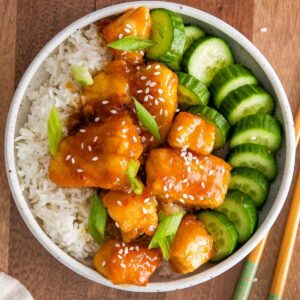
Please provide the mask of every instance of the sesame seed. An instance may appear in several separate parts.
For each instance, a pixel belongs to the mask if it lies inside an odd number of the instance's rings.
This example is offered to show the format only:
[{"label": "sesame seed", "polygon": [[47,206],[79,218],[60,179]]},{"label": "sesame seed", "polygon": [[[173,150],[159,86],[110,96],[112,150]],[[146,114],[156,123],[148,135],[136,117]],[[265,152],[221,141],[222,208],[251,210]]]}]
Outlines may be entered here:
[{"label": "sesame seed", "polygon": [[112,114],[116,114],[118,112],[116,110],[112,110],[110,111]]},{"label": "sesame seed", "polygon": [[103,261],[101,265],[104,267],[106,265],[106,261]]},{"label": "sesame seed", "polygon": [[180,145],[182,142],[183,141],[179,138],[176,138],[176,140]]},{"label": "sesame seed", "polygon": [[149,99],[153,99],[153,96],[149,94],[149,96],[148,94]]},{"label": "sesame seed", "polygon": [[179,202],[184,203],[186,202],[182,199],[179,199]]},{"label": "sesame seed", "polygon": [[127,128],[123,129],[122,128],[122,133],[127,133],[129,129]]},{"label": "sesame seed", "polygon": [[168,116],[169,113],[168,110],[165,110],[165,116]]},{"label": "sesame seed", "polygon": [[147,214],[148,213],[147,208],[146,210],[143,206],[142,210],[144,214]]},{"label": "sesame seed", "polygon": [[120,206],[122,206],[122,202],[119,200],[117,200],[117,204]]},{"label": "sesame seed", "polygon": [[93,120],[96,122],[98,122],[100,119],[100,117],[97,117]]},{"label": "sesame seed", "polygon": [[85,129],[81,129],[79,130],[81,133],[85,133],[87,131]]},{"label": "sesame seed", "polygon": [[148,101],[148,97],[147,94],[144,98],[144,101],[147,102]]},{"label": "sesame seed", "polygon": [[150,91],[149,87],[148,86],[145,90],[145,92],[147,95]]},{"label": "sesame seed", "polygon": [[124,254],[127,255],[128,253],[128,247],[126,247],[124,251]]},{"label": "sesame seed", "polygon": [[158,91],[159,94],[163,94],[163,90],[159,88]]},{"label": "sesame seed", "polygon": [[171,189],[173,185],[173,183],[171,181],[168,185],[168,188]]},{"label": "sesame seed", "polygon": [[68,161],[71,157],[71,155],[70,154],[66,156],[66,161]]},{"label": "sesame seed", "polygon": [[143,92],[143,90],[137,90],[136,93],[138,94]]},{"label": "sesame seed", "polygon": [[77,173],[82,173],[84,171],[81,169],[77,169]]},{"label": "sesame seed", "polygon": [[125,247],[126,245],[123,241],[122,243],[122,247]]},{"label": "sesame seed", "polygon": [[123,254],[123,249],[120,249],[118,252],[120,255]]},{"label": "sesame seed", "polygon": [[210,176],[213,174],[213,170],[210,170],[208,173],[209,177]]},{"label": "sesame seed", "polygon": [[123,257],[120,255],[116,256],[121,260]]},{"label": "sesame seed", "polygon": [[187,199],[188,197],[188,195],[184,193],[183,196],[184,199]]},{"label": "sesame seed", "polygon": [[159,102],[156,98],[154,102],[155,105],[159,105]]},{"label": "sesame seed", "polygon": [[127,23],[125,26],[126,27],[130,29],[133,27],[131,25]]},{"label": "sesame seed", "polygon": [[128,28],[124,28],[124,32],[129,33],[130,33],[131,30]]},{"label": "sesame seed", "polygon": [[205,188],[205,184],[202,180],[201,185],[201,187],[204,189]]},{"label": "sesame seed", "polygon": [[146,137],[144,136],[142,136],[141,139],[142,142],[145,142],[146,141]]},{"label": "sesame seed", "polygon": [[135,250],[138,251],[139,251],[139,246],[135,246]]},{"label": "sesame seed", "polygon": [[130,251],[134,250],[134,247],[132,245],[129,249]]},{"label": "sesame seed", "polygon": [[180,110],[178,107],[175,111],[175,112],[179,112]]},{"label": "sesame seed", "polygon": [[139,70],[140,70],[140,66],[137,66],[136,69]]},{"label": "sesame seed", "polygon": [[115,224],[118,229],[119,227],[119,225],[116,221]]},{"label": "sesame seed", "polygon": [[150,68],[153,66],[149,65],[146,67],[146,70],[152,69]]},{"label": "sesame seed", "polygon": [[95,136],[93,141],[94,143],[98,140],[98,136]]},{"label": "sesame seed", "polygon": [[269,30],[265,27],[261,27],[263,28],[260,28],[260,32],[267,32]]},{"label": "sesame seed", "polygon": [[162,115],[163,109],[161,107],[159,114]]},{"label": "sesame seed", "polygon": [[138,141],[136,136],[133,136],[133,140],[136,144]]},{"label": "sesame seed", "polygon": [[150,85],[150,87],[154,87],[156,84],[156,82],[152,82],[148,85]]},{"label": "sesame seed", "polygon": [[92,150],[92,148],[89,144],[88,147],[89,152],[93,151]]},{"label": "sesame seed", "polygon": [[156,75],[160,75],[160,72],[155,72],[152,74]]},{"label": "sesame seed", "polygon": [[151,136],[150,139],[151,142],[155,141],[154,140],[154,136]]},{"label": "sesame seed", "polygon": [[92,161],[98,161],[99,158],[96,156],[92,158]]},{"label": "sesame seed", "polygon": [[191,167],[189,165],[187,168],[188,173],[189,172],[191,171]]},{"label": "sesame seed", "polygon": [[140,79],[142,80],[144,80],[148,77],[144,76],[141,76]]},{"label": "sesame seed", "polygon": [[121,39],[122,39],[124,35],[122,34],[123,33],[119,34],[118,38]]},{"label": "sesame seed", "polygon": [[165,101],[165,99],[161,97],[157,98],[162,102],[164,103]]},{"label": "sesame seed", "polygon": [[120,244],[119,243],[115,243],[115,247],[119,248],[120,246]]},{"label": "sesame seed", "polygon": [[151,82],[152,81],[148,80],[145,85],[147,86],[151,84]]},{"label": "sesame seed", "polygon": [[144,51],[140,51],[140,53],[143,57],[144,54]]},{"label": "sesame seed", "polygon": [[156,69],[160,69],[160,65],[156,65],[155,68]]},{"label": "sesame seed", "polygon": [[126,265],[123,263],[122,263],[119,265],[123,268],[126,268]]},{"label": "sesame seed", "polygon": [[73,165],[75,164],[75,160],[76,159],[72,158],[71,161]]},{"label": "sesame seed", "polygon": [[165,194],[165,198],[168,199],[169,198],[169,194]]},{"label": "sesame seed", "polygon": [[164,186],[163,188],[163,192],[164,190],[165,192],[168,190],[167,186]]}]

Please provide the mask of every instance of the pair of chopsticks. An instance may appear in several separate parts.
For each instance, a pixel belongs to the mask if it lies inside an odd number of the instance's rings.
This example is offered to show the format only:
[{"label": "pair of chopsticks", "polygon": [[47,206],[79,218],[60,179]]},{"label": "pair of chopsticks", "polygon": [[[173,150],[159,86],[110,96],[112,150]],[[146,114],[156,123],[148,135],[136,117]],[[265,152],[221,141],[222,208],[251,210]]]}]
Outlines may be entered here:
[{"label": "pair of chopsticks", "polygon": [[[289,268],[297,233],[297,231],[300,219],[300,172],[298,172],[296,184],[287,220],[280,249],[272,284],[268,298],[270,300],[277,300],[282,299]],[[268,233],[257,247],[249,254],[245,261],[242,272],[233,297],[234,300],[244,300],[248,299],[254,278],[264,249],[267,241]],[[295,130],[296,146],[298,145],[300,136],[300,109],[299,107],[295,120]]]}]

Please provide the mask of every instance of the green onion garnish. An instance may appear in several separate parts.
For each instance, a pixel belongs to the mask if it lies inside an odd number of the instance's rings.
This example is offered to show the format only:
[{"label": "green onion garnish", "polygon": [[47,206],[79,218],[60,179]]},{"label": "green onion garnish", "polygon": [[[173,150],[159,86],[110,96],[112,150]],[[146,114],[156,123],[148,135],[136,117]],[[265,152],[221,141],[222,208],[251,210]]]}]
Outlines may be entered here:
[{"label": "green onion garnish", "polygon": [[62,137],[62,126],[61,121],[60,121],[58,112],[55,106],[53,106],[49,116],[47,126],[48,132],[48,136],[49,150],[51,155],[54,156],[56,153]]},{"label": "green onion garnish", "polygon": [[72,66],[71,71],[73,77],[76,82],[82,86],[88,86],[93,84],[93,80],[92,76],[88,70],[88,68],[84,66]]},{"label": "green onion garnish", "polygon": [[141,50],[145,49],[154,45],[155,43],[154,41],[143,38],[141,38],[133,36],[126,36],[125,38],[119,39],[108,44],[105,46],[115,49],[125,51],[134,51]]},{"label": "green onion garnish", "polygon": [[136,113],[139,120],[146,129],[159,141],[160,141],[160,137],[159,128],[154,118],[153,117],[145,107],[133,97],[133,98],[135,105]]},{"label": "green onion garnish", "polygon": [[182,212],[178,212],[171,215],[165,215],[162,213],[159,214],[159,218],[160,222],[158,228],[157,228],[153,237],[149,245],[149,249],[156,248],[160,247],[162,253],[165,260],[169,260],[171,245],[175,236],[181,221],[185,213],[183,210]]},{"label": "green onion garnish", "polygon": [[127,172],[129,179],[131,187],[134,193],[138,195],[141,195],[143,191],[143,186],[142,184],[136,177],[138,171],[140,166],[140,162],[139,161],[131,160],[130,161],[128,165],[128,169]]},{"label": "green onion garnish", "polygon": [[88,227],[88,231],[98,244],[101,244],[103,240],[105,232],[106,223],[107,217],[107,210],[106,210],[97,194],[93,195],[90,200],[91,202],[91,206],[89,216]]}]

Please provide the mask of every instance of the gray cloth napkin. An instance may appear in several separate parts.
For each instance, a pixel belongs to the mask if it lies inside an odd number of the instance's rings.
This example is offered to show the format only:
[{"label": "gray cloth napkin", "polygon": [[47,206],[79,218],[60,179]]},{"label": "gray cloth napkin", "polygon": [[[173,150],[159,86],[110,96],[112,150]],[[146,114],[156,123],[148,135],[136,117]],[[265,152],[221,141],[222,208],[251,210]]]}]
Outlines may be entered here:
[{"label": "gray cloth napkin", "polygon": [[0,272],[0,300],[34,300],[30,293],[28,291],[19,281],[12,277],[2,272]]}]

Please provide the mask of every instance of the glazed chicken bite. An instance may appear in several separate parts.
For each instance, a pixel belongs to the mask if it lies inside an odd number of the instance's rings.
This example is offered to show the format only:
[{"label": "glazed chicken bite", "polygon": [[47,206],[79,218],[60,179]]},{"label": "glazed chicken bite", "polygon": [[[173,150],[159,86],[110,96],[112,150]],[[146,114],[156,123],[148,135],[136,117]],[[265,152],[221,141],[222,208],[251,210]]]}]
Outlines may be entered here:
[{"label": "glazed chicken bite", "polygon": [[157,268],[161,260],[161,254],[159,249],[148,249],[146,245],[141,244],[134,242],[130,243],[114,240],[107,240],[96,253],[93,260],[93,264],[96,270],[104,276],[111,280],[115,284],[132,284],[141,286],[145,286],[148,282],[151,276]]},{"label": "glazed chicken bite", "polygon": [[137,160],[140,156],[143,150],[137,130],[131,119],[126,113],[118,115],[114,115],[99,123],[93,123],[79,130],[75,135],[66,137],[62,141],[56,154],[52,157],[49,168],[49,178],[59,186],[68,187],[96,187],[108,189],[124,189],[129,188],[129,181],[126,173],[128,164],[130,159]]},{"label": "glazed chicken bite", "polygon": [[185,150],[181,151],[173,149],[163,148],[153,149],[150,153],[146,163],[147,186],[153,195],[157,196],[157,199],[163,202],[170,202],[196,209],[203,208],[215,208],[219,206],[223,203],[229,185],[231,166],[222,159],[212,155],[203,156],[194,154]]},{"label": "glazed chicken bite", "polygon": [[97,74],[93,78],[94,82],[93,85],[89,86],[83,88],[82,95],[85,99],[85,103],[83,108],[86,115],[102,113],[111,111],[113,108],[118,107],[129,104],[131,100],[131,97],[129,93],[130,89],[130,75],[131,69],[127,62],[124,60],[119,59],[112,62],[107,65],[105,69]]},{"label": "glazed chicken bite", "polygon": [[[150,34],[151,26],[151,21],[149,8],[145,7],[138,7],[138,8],[130,10],[123,14],[115,20],[114,20],[103,28],[102,31],[105,40],[109,43],[127,36],[136,36],[142,38],[149,38]],[[123,58],[133,64],[138,64],[143,62],[143,51],[122,51],[113,49],[115,58]]]},{"label": "glazed chicken bite", "polygon": [[119,227],[122,234],[122,238],[125,242],[129,242],[133,240],[143,233],[149,236],[152,236],[157,226],[158,220],[156,209],[157,203],[154,197],[145,191],[142,195],[137,195],[133,192],[129,193],[118,191],[111,191],[103,196],[103,204],[108,210],[109,215],[116,223],[117,227]]},{"label": "glazed chicken bite", "polygon": [[[164,142],[170,129],[177,105],[177,92],[178,80],[176,74],[162,64],[158,63],[152,63],[145,66],[138,67],[138,70],[135,75],[135,93],[134,95],[152,115],[159,127],[161,142]],[[157,141],[151,138],[152,145],[158,145]],[[149,137],[146,132],[143,136]]]},{"label": "glazed chicken bite", "polygon": [[169,145],[176,148],[186,148],[200,154],[206,155],[212,152],[214,147],[215,137],[215,127],[209,124],[200,117],[187,112],[180,112],[176,117],[173,122],[168,138]]},{"label": "glazed chicken bite", "polygon": [[196,216],[192,215],[186,215],[182,220],[176,234],[171,247],[169,263],[170,263],[174,271],[183,274],[187,273],[192,272],[205,263],[213,256],[213,240],[206,230],[204,225],[201,221],[197,220]]}]

